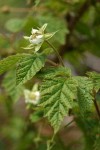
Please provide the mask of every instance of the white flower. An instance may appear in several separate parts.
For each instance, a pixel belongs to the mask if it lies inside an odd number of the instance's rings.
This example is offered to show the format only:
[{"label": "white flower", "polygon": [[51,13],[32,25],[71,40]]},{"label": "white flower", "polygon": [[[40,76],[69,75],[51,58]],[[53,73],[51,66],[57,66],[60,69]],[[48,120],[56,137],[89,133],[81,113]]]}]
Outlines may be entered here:
[{"label": "white flower", "polygon": [[39,85],[35,84],[32,90],[33,91],[31,91],[27,89],[24,90],[25,102],[27,103],[34,104],[35,105],[39,103],[40,97],[40,93],[37,89],[37,86]]},{"label": "white flower", "polygon": [[29,40],[30,44],[26,47],[23,49],[30,49],[34,48],[36,53],[40,48],[44,41],[49,39],[56,33],[44,33],[45,30],[47,26],[47,24],[44,24],[41,28],[37,29],[33,29],[32,27],[31,35],[28,37],[29,36],[25,36],[23,37],[27,40]]}]

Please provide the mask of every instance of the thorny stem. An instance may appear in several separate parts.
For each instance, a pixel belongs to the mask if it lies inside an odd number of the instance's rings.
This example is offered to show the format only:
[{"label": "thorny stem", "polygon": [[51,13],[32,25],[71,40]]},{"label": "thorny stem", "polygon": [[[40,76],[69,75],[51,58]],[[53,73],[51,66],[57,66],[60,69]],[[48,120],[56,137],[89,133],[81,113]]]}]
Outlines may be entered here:
[{"label": "thorny stem", "polygon": [[60,63],[62,64],[63,67],[64,65],[63,60],[62,59],[55,47],[48,41],[46,39],[46,42],[55,52],[56,53]]},{"label": "thorny stem", "polygon": [[100,120],[100,112],[96,99],[95,95],[96,95],[95,89],[94,91],[93,89],[94,101],[94,105],[99,118]]}]

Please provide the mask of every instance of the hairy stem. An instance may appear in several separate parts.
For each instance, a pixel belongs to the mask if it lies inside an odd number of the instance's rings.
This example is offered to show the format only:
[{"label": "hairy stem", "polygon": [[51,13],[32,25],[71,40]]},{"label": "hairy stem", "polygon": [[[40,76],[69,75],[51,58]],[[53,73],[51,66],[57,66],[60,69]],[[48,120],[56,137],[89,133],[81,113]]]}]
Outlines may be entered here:
[{"label": "hairy stem", "polygon": [[64,65],[64,64],[62,59],[55,47],[48,41],[46,39],[47,44],[53,49],[57,56],[59,60],[59,61],[62,65],[63,67]]}]

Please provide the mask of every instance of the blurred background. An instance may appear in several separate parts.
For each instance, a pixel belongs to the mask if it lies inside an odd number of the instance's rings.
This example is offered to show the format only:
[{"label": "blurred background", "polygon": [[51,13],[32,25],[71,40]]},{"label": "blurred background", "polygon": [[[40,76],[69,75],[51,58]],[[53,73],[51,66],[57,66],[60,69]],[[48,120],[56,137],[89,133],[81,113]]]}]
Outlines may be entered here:
[{"label": "blurred background", "polygon": [[[23,39],[23,35],[30,35],[32,27],[36,28],[43,25],[44,23],[48,23],[47,32],[53,32],[58,31],[55,35],[51,40],[51,42],[58,50],[60,54],[64,61],[65,65],[71,68],[73,75],[85,75],[85,73],[89,71],[93,71],[100,72],[100,7],[100,0],[0,0],[0,60],[10,55],[18,53],[29,52],[28,50],[24,50],[20,47],[24,47],[28,43]],[[40,112],[34,113],[32,109],[28,109],[24,101],[23,90],[24,87],[15,90],[15,71],[13,70],[10,71],[0,76],[0,150],[46,150],[47,141],[52,137],[53,131],[46,119],[42,118],[43,114]],[[97,124],[97,119],[95,114],[93,114],[93,118],[91,120],[88,116],[85,121],[76,113],[74,116],[76,121],[71,122],[68,127],[63,127],[73,120],[73,112],[71,115],[66,117],[63,122],[61,131],[56,135],[54,146],[52,149],[54,150],[99,150],[100,147],[97,149],[95,147],[97,141],[98,140],[94,141],[98,135],[96,134]],[[30,89],[34,83],[38,79],[34,78],[24,86]],[[54,55],[50,55],[50,59],[58,63],[58,58]],[[97,97],[98,102],[100,102],[100,96],[98,92]],[[43,50],[47,45],[44,44],[41,49]]]}]

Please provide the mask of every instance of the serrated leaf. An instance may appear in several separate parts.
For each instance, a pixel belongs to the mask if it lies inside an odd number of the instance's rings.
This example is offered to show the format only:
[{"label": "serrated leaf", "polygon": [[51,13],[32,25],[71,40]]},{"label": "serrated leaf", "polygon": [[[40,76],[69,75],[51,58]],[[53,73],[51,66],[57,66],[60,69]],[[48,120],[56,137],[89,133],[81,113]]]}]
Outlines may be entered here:
[{"label": "serrated leaf", "polygon": [[72,108],[73,99],[75,98],[76,90],[76,83],[74,79],[70,78],[56,77],[57,78],[52,78],[52,80],[49,79],[44,81],[41,87],[41,101],[40,106],[43,106],[45,114],[47,117],[49,121],[53,127],[54,128],[54,132],[56,133],[60,127],[62,121],[65,115],[67,115],[69,108]]},{"label": "serrated leaf", "polygon": [[17,67],[16,74],[16,81],[17,85],[22,84],[23,84],[29,80],[43,67],[45,63],[45,56],[40,54],[33,54],[35,55],[31,55],[27,56],[20,61]]},{"label": "serrated leaf", "polygon": [[16,102],[20,97],[23,91],[23,86],[16,87],[16,74],[15,70],[11,70],[13,71],[8,72],[5,76],[3,80],[3,84],[2,84],[5,89],[7,93],[12,99],[13,100]]},{"label": "serrated leaf", "polygon": [[91,110],[91,109],[93,105],[93,98],[92,94],[93,90],[93,84],[91,80],[86,77],[76,77],[78,82],[77,94],[77,98],[81,113],[82,112],[83,113]]},{"label": "serrated leaf", "polygon": [[97,93],[100,88],[100,74],[95,72],[90,72],[88,73],[87,73],[90,78],[93,82],[94,86],[94,88],[96,91]]},{"label": "serrated leaf", "polygon": [[4,73],[5,71],[9,70],[9,68],[13,66],[21,59],[27,55],[25,54],[15,54],[17,55],[13,55],[3,59],[3,60],[0,61],[0,74]]},{"label": "serrated leaf", "polygon": [[66,77],[70,77],[71,75],[71,70],[68,68],[60,66],[56,67],[51,67],[42,69],[40,73],[38,75],[40,78],[51,79],[54,77],[59,76]]}]

